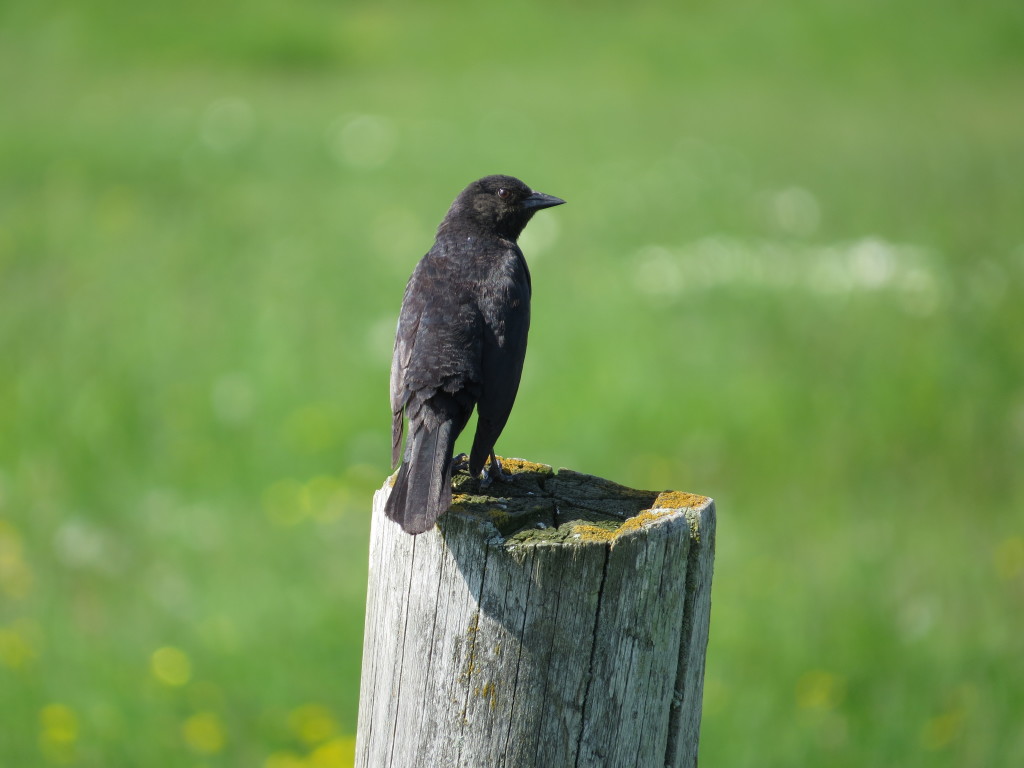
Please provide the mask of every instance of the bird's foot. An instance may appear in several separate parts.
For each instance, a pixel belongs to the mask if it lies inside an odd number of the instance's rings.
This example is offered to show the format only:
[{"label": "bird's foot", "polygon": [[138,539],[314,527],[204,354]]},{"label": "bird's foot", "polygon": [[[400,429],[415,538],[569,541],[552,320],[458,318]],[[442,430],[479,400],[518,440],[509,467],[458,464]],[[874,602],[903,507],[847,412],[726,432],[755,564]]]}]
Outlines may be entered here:
[{"label": "bird's foot", "polygon": [[500,461],[492,451],[490,458],[491,460],[489,469],[486,468],[481,471],[481,479],[480,484],[482,488],[488,487],[495,479],[507,483],[512,481],[512,474],[504,472]]},{"label": "bird's foot", "polygon": [[459,472],[468,472],[469,466],[469,456],[465,453],[461,453],[452,458],[451,472],[453,475]]}]

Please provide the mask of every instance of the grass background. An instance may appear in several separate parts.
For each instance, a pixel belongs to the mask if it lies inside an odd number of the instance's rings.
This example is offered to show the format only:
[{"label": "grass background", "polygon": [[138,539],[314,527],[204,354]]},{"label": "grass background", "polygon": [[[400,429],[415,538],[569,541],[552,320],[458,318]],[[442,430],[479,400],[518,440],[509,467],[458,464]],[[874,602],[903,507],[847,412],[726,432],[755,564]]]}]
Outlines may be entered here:
[{"label": "grass background", "polygon": [[356,715],[370,496],[388,471],[387,375],[393,327],[405,281],[453,196],[473,177],[508,172],[570,204],[538,216],[522,240],[534,275],[534,327],[521,395],[498,452],[599,474],[634,486],[714,495],[721,515],[700,757],[707,766],[1018,766],[1024,758],[1024,214],[1024,11],[1018,2],[692,2],[463,4],[272,2],[147,4],[6,0],[0,8],[0,765],[337,767],[350,764]]}]

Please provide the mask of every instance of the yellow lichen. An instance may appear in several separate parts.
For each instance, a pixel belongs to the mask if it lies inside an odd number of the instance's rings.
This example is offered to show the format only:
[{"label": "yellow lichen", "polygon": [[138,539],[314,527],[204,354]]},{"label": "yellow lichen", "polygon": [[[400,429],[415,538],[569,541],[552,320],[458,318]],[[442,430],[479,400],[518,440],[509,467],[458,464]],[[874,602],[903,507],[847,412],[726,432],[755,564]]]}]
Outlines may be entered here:
[{"label": "yellow lichen", "polygon": [[639,530],[654,521],[672,514],[673,510],[661,510],[649,509],[642,511],[637,515],[626,520],[619,528],[616,532],[616,536],[620,536],[631,531]]},{"label": "yellow lichen", "polygon": [[488,700],[490,709],[492,711],[496,710],[497,702],[497,696],[496,687],[493,682],[488,682],[482,687],[478,687],[474,689],[474,694],[480,697]]},{"label": "yellow lichen", "polygon": [[506,458],[498,457],[505,471],[511,473],[534,472],[547,473],[551,473],[551,467],[547,465],[516,458]]},{"label": "yellow lichen", "polygon": [[672,508],[652,509],[643,510],[633,517],[628,518],[618,526],[607,526],[585,523],[575,524],[571,532],[583,540],[594,542],[612,542],[624,535],[641,529],[663,518],[673,515],[676,510]]},{"label": "yellow lichen", "polygon": [[466,631],[467,643],[467,656],[461,672],[458,678],[467,682],[478,672],[479,666],[476,661],[477,643],[477,639],[479,631],[479,623],[480,615],[478,611],[473,614]]},{"label": "yellow lichen", "polygon": [[704,505],[708,501],[707,497],[685,492],[677,491],[666,491],[659,494],[652,507],[655,508],[666,508],[675,509],[699,507]]},{"label": "yellow lichen", "polygon": [[581,524],[573,527],[573,533],[586,541],[592,541],[607,542],[612,540],[618,535],[618,529],[609,528],[595,525],[585,524]]},{"label": "yellow lichen", "polygon": [[472,659],[467,659],[467,660],[463,668],[458,677],[459,680],[467,684],[471,679],[479,670],[479,665]]}]

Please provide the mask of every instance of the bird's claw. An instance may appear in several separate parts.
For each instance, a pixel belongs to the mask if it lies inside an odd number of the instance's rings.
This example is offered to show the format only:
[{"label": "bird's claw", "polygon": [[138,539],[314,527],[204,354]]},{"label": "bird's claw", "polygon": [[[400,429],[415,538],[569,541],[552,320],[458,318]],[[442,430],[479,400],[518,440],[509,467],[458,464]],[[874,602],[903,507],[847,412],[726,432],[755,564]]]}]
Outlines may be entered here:
[{"label": "bird's claw", "polygon": [[454,474],[461,472],[468,471],[469,463],[469,458],[467,454],[463,452],[455,456],[452,460],[451,473]]},{"label": "bird's claw", "polygon": [[482,488],[488,487],[495,479],[507,483],[512,481],[512,474],[504,472],[500,460],[492,452],[491,457],[490,467],[481,470],[481,479],[480,484]]}]

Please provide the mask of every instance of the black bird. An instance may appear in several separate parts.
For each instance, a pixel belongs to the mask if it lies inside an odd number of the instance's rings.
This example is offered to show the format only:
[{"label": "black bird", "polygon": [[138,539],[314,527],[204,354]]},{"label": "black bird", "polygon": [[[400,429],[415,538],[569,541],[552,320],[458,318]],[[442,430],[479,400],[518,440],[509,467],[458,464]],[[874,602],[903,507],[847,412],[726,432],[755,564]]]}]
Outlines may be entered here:
[{"label": "black bird", "polygon": [[[434,245],[417,265],[407,285],[399,317],[391,373],[390,393],[393,416],[392,467],[398,463],[405,414],[410,426],[403,460],[384,512],[407,532],[415,535],[430,529],[451,503],[451,479],[454,444],[476,406],[479,419],[467,468],[476,477],[506,479],[493,448],[507,421],[518,390],[525,355],[530,318],[531,277],[517,238],[536,211],[565,203],[562,199],[531,190],[524,182],[509,176],[491,175],[472,183],[458,195],[438,228]],[[488,456],[492,461],[489,475],[483,468]]]}]

